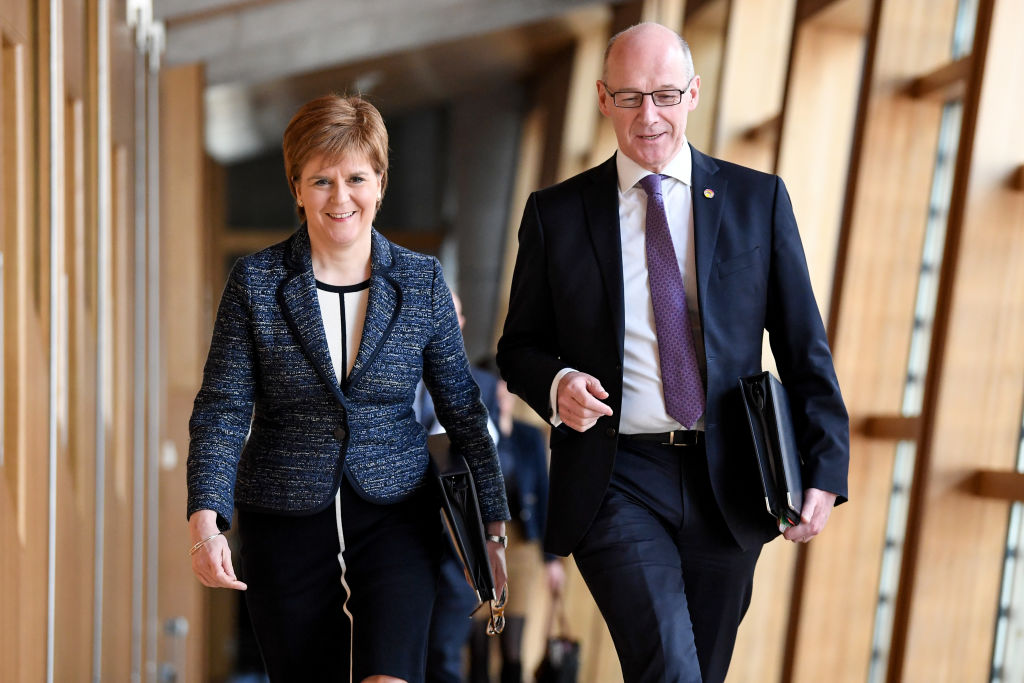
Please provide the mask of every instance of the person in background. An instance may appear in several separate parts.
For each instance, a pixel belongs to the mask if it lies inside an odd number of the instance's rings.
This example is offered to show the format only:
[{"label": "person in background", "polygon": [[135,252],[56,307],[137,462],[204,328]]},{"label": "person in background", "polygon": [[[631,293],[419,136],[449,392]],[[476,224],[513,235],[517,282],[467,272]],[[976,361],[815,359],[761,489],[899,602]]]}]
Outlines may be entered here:
[{"label": "person in background", "polygon": [[[428,640],[427,667],[427,680],[433,683],[460,683],[463,679],[463,651],[469,637],[472,624],[470,616],[478,602],[475,592],[469,585],[450,539],[448,539],[442,551],[440,573]],[[499,436],[494,420],[499,413],[496,391],[498,380],[494,373],[475,364],[469,368],[480,390],[481,398],[488,411],[488,431],[493,441],[498,442]],[[445,432],[444,428],[437,418],[431,395],[422,382],[417,389],[416,416],[429,434]],[[452,296],[460,330],[465,327],[461,298],[453,291]]]},{"label": "person in background", "polygon": [[[544,530],[548,495],[548,456],[544,433],[535,426],[515,418],[516,399],[503,380],[498,380],[497,389],[499,442],[498,449],[512,519],[507,528],[509,539],[507,558],[509,573],[509,597],[505,612],[506,624],[498,644],[501,656],[500,683],[521,683],[523,675],[522,652],[524,631],[532,601],[531,590],[536,584],[539,572],[543,572],[545,584],[552,602],[560,597],[565,583],[565,571],[560,557],[542,552],[540,541]],[[490,640],[486,634],[486,620],[476,619],[470,641],[470,683],[487,683],[490,679],[489,664]]]},{"label": "person in background", "polygon": [[[288,240],[239,260],[232,269],[220,303],[202,383],[191,416],[187,478],[192,570],[205,586],[243,589],[265,666],[272,681],[350,680],[376,683],[424,680],[427,639],[442,546],[437,500],[429,483],[426,432],[413,416],[413,400],[421,377],[433,395],[438,419],[466,457],[475,478],[488,533],[500,538],[509,515],[496,450],[487,430],[487,413],[469,369],[452,299],[437,260],[394,245],[372,227],[387,184],[388,136],[379,112],[364,99],[330,95],[302,105],[284,132],[283,148],[287,178],[302,224]],[[505,584],[504,544],[495,540],[487,543],[497,587]],[[223,530],[238,523],[242,582],[236,575]]]},{"label": "person in background", "polygon": [[562,556],[571,553],[609,628],[626,682],[697,681],[716,683],[725,680],[739,624],[751,601],[754,570],[762,545],[780,533],[779,523],[767,514],[738,388],[739,378],[761,372],[764,331],[790,399],[796,440],[803,459],[804,500],[800,523],[783,531],[788,541],[808,542],[823,530],[835,504],[846,500],[849,459],[849,422],[809,275],[790,199],[781,178],[706,156],[686,142],[687,115],[698,106],[701,82],[684,39],[664,26],[644,22],[615,35],[606,50],[603,78],[596,83],[597,105],[614,129],[618,150],[607,162],[529,197],[522,219],[510,303],[496,359],[509,388],[552,424],[549,513],[544,547]]}]

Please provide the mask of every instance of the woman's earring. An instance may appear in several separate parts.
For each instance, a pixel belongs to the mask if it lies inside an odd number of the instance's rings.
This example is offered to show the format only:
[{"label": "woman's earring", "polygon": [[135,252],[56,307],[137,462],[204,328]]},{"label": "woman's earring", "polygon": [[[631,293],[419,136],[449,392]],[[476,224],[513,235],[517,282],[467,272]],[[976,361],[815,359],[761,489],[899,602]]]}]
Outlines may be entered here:
[{"label": "woman's earring", "polygon": [[297,202],[299,208],[303,207],[303,203],[301,199],[300,198]]}]

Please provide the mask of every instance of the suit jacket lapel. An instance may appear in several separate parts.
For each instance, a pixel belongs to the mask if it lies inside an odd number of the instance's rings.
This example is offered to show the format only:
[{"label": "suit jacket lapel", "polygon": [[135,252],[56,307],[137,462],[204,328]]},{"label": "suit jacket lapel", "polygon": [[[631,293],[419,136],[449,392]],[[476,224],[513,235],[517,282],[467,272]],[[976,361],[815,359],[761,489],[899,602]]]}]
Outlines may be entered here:
[{"label": "suit jacket lapel", "polygon": [[335,375],[321,315],[311,263],[311,251],[308,233],[303,225],[291,238],[285,262],[288,273],[278,288],[277,297],[284,318],[303,351],[324,383],[341,403],[345,402]]},{"label": "suit jacket lapel", "polygon": [[361,340],[354,364],[347,381],[343,383],[346,390],[360,379],[376,357],[390,335],[401,308],[402,292],[400,285],[392,276],[390,272],[394,264],[394,259],[390,242],[373,229],[371,254],[372,268],[366,313]]},{"label": "suit jacket lapel", "polygon": [[725,201],[728,182],[722,177],[717,175],[718,167],[714,160],[701,153],[691,146],[692,164],[692,204],[694,219],[695,260],[697,270],[698,298],[702,311],[705,305],[707,289]]},{"label": "suit jacket lapel", "polygon": [[602,276],[617,337],[617,347],[621,364],[624,344],[624,304],[621,241],[618,200],[618,184],[615,155],[596,169],[590,184],[583,191],[583,201],[587,225],[599,269]]}]

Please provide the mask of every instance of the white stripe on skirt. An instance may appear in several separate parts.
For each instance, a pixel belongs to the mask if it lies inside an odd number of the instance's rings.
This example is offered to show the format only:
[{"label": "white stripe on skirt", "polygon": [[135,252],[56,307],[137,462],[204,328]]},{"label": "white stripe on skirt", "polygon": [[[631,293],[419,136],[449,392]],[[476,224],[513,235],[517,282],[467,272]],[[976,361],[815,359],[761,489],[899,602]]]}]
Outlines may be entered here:
[{"label": "white stripe on skirt", "polygon": [[346,571],[346,565],[343,555],[345,548],[345,543],[340,510],[340,487],[335,498],[335,504],[336,520],[340,549],[338,555],[338,559],[341,570],[341,583],[346,593],[346,597],[342,607],[350,622],[349,676],[348,677],[349,683],[353,683],[353,662],[354,622],[353,616],[348,607],[348,602],[351,595],[351,591],[346,581],[345,575]]}]

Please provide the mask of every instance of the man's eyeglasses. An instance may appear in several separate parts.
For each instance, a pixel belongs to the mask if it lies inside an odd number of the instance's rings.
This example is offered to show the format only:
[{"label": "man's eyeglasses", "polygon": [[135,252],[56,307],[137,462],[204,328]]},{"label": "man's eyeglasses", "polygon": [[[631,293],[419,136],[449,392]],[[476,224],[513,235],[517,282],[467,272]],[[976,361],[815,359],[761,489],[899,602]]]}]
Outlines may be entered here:
[{"label": "man's eyeglasses", "polygon": [[685,89],[672,89],[658,90],[649,92],[623,91],[612,92],[602,80],[602,84],[616,107],[625,108],[641,108],[644,96],[650,96],[655,106],[664,107],[678,105],[681,101],[684,92],[689,90],[691,78]]}]

